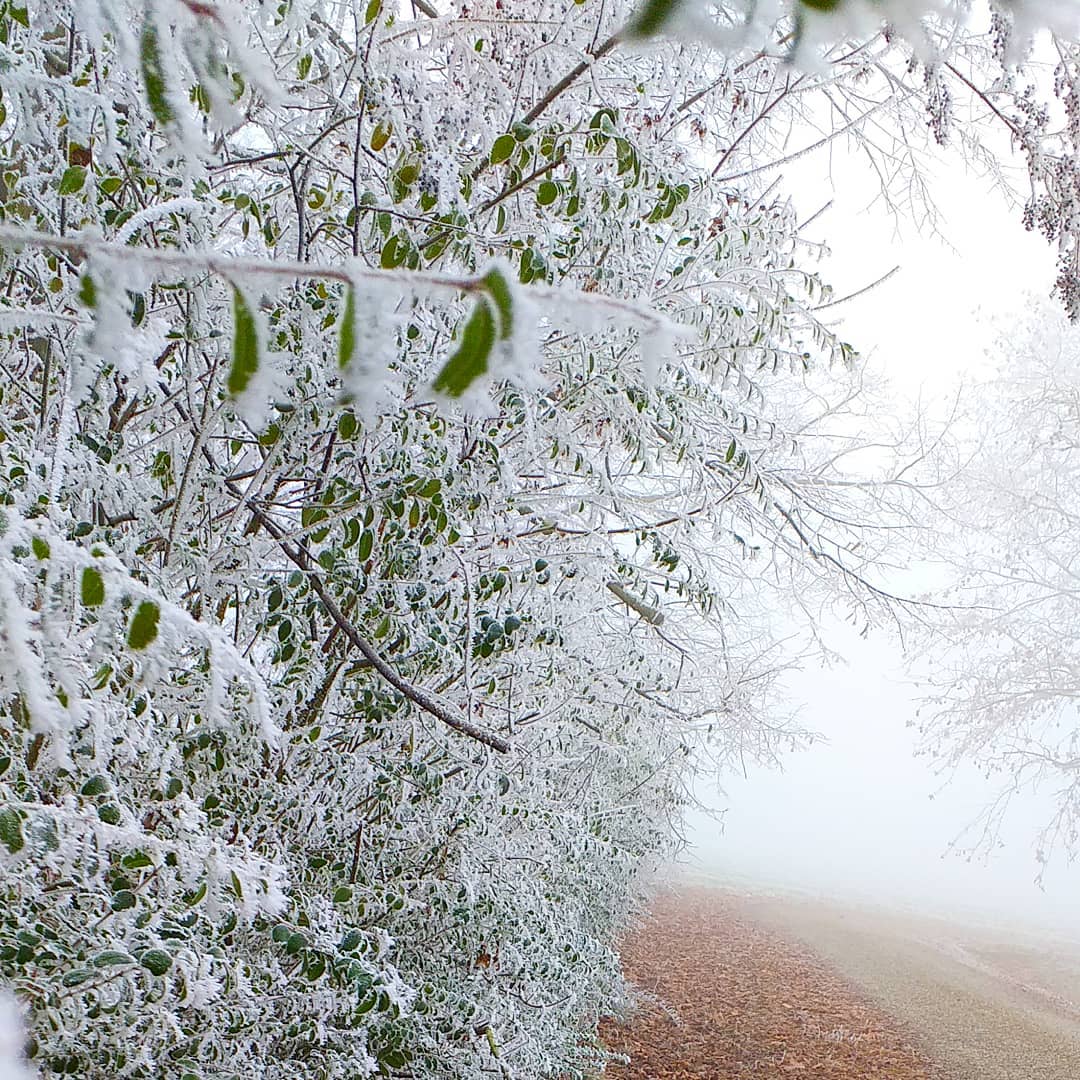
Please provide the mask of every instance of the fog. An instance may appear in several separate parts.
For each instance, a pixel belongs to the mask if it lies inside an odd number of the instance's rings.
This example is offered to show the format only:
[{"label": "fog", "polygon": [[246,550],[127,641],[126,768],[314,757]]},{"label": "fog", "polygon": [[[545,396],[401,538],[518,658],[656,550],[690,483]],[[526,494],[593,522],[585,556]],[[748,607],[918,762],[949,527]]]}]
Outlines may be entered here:
[{"label": "fog", "polygon": [[[804,725],[824,736],[813,748],[787,756],[782,771],[756,768],[726,779],[724,792],[699,791],[702,801],[723,814],[722,824],[700,812],[689,816],[689,865],[710,873],[950,912],[962,911],[1080,931],[1080,868],[1055,860],[1036,886],[1035,833],[1049,816],[1050,792],[1024,792],[1015,798],[991,856],[970,859],[950,848],[995,797],[1003,778],[988,781],[972,767],[944,777],[934,774],[930,759],[914,757],[918,689],[905,677],[899,643],[880,632],[865,640],[846,625],[825,627],[825,637],[848,663],[827,668],[811,666],[786,678],[784,686]],[[826,158],[809,159],[784,177],[806,217],[832,198],[826,226],[832,249],[821,269],[840,297],[855,292],[897,265],[901,269],[882,285],[837,310],[846,335],[864,351],[873,378],[888,378],[899,412],[921,397],[923,408],[940,413],[955,387],[983,365],[996,320],[1025,306],[1025,293],[1047,294],[1054,270],[1041,238],[1026,232],[988,178],[971,175],[957,156],[939,155],[935,188],[941,235],[902,230],[881,200],[864,165],[837,149]],[[933,583],[913,577],[898,582],[898,592],[909,596]]]},{"label": "fog", "polygon": [[1035,834],[1048,815],[1048,797],[1027,791],[1016,797],[991,856],[969,858],[951,845],[992,800],[1002,779],[988,781],[973,768],[937,777],[928,758],[913,756],[918,735],[909,724],[916,716],[918,689],[904,678],[897,643],[881,633],[864,640],[852,628],[838,624],[829,630],[830,642],[849,659],[845,665],[809,668],[788,675],[784,684],[805,725],[823,735],[823,742],[787,756],[782,770],[748,768],[746,777],[730,777],[722,794],[700,791],[704,801],[724,814],[721,822],[699,811],[688,820],[693,848],[685,860],[690,867],[720,876],[940,912],[986,916],[1080,931],[1080,867],[1052,862],[1041,889],[1034,882],[1039,869],[1034,852]]}]

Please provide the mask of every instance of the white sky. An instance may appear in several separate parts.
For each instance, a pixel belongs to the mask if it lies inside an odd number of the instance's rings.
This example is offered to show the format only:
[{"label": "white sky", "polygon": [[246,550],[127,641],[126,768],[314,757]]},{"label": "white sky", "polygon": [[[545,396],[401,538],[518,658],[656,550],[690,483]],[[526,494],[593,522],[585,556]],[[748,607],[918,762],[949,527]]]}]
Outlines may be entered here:
[{"label": "white sky", "polygon": [[[801,720],[830,741],[788,758],[783,772],[754,771],[748,779],[730,778],[725,795],[709,794],[709,805],[727,808],[724,828],[699,813],[689,819],[694,861],[704,868],[782,884],[845,892],[925,906],[982,909],[1026,922],[1080,926],[1080,866],[1052,865],[1041,892],[1035,885],[1034,837],[1046,798],[1030,794],[1016,802],[1000,848],[987,863],[944,854],[949,844],[989,801],[996,789],[971,769],[943,788],[927,759],[913,757],[916,688],[905,683],[898,644],[883,633],[865,641],[838,624],[829,641],[849,660],[848,666],[802,671],[786,680],[793,702],[802,703]],[[987,319],[1023,309],[1025,292],[1046,295],[1054,277],[1054,252],[1041,237],[1024,232],[1019,211],[954,157],[942,155],[933,189],[949,244],[906,226],[898,236],[894,219],[879,204],[870,208],[876,190],[866,168],[838,149],[786,170],[781,190],[811,194],[797,202],[805,216],[829,199],[829,179],[835,189],[833,210],[811,227],[815,235],[827,237],[833,253],[821,267],[839,297],[858,289],[900,263],[901,271],[874,291],[837,309],[848,339],[863,351],[872,367],[886,372],[900,395],[914,396],[921,386],[928,402],[944,399],[959,376],[980,367],[991,332]]]}]

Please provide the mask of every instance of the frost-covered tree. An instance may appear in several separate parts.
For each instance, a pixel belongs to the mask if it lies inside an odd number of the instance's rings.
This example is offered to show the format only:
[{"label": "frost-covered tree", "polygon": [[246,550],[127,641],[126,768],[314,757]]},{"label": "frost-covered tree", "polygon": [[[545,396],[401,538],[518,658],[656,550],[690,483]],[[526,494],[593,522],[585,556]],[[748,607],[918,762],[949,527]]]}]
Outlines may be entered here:
[{"label": "frost-covered tree", "polygon": [[885,603],[870,581],[880,542],[866,525],[878,496],[838,478],[837,413],[854,353],[818,316],[830,293],[807,266],[813,251],[765,168],[815,92],[854,109],[869,79],[882,94],[874,111],[903,117],[909,98],[891,91],[884,37],[831,46],[800,74],[787,65],[789,39],[820,4],[781,10],[760,41],[654,38],[685,5],[484,0],[467,4],[116,2],[44,0],[0,6],[2,184],[0,471],[0,973],[27,1009],[34,1068],[95,1077],[581,1075],[600,1064],[594,1022],[620,999],[615,939],[650,864],[673,849],[691,762],[768,758],[800,735],[768,711],[770,676],[789,660],[769,618],[780,604]]},{"label": "frost-covered tree", "polygon": [[1058,314],[1036,305],[1026,322],[1003,332],[994,351],[994,370],[965,389],[963,411],[953,430],[956,471],[941,493],[933,556],[950,568],[949,608],[937,608],[926,642],[929,686],[920,721],[924,744],[946,769],[973,760],[1000,781],[1000,795],[979,820],[973,839],[976,848],[993,846],[1013,795],[1031,787],[1054,795],[1054,812],[1043,831],[1036,856],[1045,862],[1057,848],[1070,857],[1076,854],[1080,821],[1080,718],[1077,712],[1080,665],[1075,629],[1080,607],[1076,576],[1079,551],[1076,526],[1080,512],[1080,388],[1077,384],[1080,339]]}]

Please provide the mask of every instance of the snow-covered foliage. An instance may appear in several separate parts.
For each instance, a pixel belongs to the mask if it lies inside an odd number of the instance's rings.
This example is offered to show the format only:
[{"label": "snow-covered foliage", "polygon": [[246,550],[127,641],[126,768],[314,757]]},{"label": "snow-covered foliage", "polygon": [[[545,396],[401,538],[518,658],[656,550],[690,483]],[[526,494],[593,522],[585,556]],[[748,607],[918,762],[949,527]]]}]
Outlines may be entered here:
[{"label": "snow-covered foliage", "polygon": [[620,1000],[615,941],[650,866],[673,850],[690,764],[768,758],[801,735],[768,712],[770,676],[788,660],[768,621],[776,603],[880,602],[865,578],[877,552],[859,485],[834,484],[838,453],[827,424],[846,399],[852,352],[816,315],[830,292],[813,274],[794,211],[758,173],[806,93],[856,77],[866,65],[855,53],[793,84],[784,57],[662,40],[636,52],[618,44],[630,4],[479,0],[439,16],[440,7],[303,0],[229,6],[192,0],[42,2],[0,5],[2,184],[0,473],[0,973],[27,1009],[32,1065],[42,1073],[103,1077],[579,1076],[601,1062],[594,1022]]}]

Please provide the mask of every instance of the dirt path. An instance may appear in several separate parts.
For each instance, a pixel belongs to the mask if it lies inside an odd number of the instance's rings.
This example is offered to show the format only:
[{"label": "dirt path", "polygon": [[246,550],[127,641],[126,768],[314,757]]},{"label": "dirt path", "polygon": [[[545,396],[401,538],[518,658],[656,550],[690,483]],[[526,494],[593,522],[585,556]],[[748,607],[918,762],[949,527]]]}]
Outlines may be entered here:
[{"label": "dirt path", "polygon": [[746,917],[787,937],[803,942],[856,985],[877,1005],[918,1033],[920,1043],[942,1066],[947,1080],[1078,1080],[1080,1073],[1080,955],[1075,944],[1052,942],[1006,929],[974,929],[939,920],[783,898],[747,898],[739,907]]},{"label": "dirt path", "polygon": [[807,949],[787,942],[753,922],[736,899],[718,891],[690,890],[660,902],[641,931],[625,944],[622,956],[631,980],[649,998],[627,1026],[609,1022],[603,1033],[608,1047],[631,1056],[631,1065],[608,1067],[610,1080],[725,1080],[738,1077],[828,1080],[937,1080],[938,1074],[901,1028],[864,1000]]},{"label": "dirt path", "polygon": [[1080,946],[1025,936],[1008,929],[973,929],[944,921],[809,901],[789,896],[758,896],[694,887],[662,900],[641,930],[624,945],[624,964],[645,1000],[629,1024],[608,1023],[603,1031],[609,1048],[631,1056],[631,1065],[609,1067],[611,1080],[731,1080],[742,1077],[917,1080],[1080,1080]]}]

